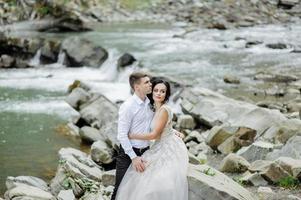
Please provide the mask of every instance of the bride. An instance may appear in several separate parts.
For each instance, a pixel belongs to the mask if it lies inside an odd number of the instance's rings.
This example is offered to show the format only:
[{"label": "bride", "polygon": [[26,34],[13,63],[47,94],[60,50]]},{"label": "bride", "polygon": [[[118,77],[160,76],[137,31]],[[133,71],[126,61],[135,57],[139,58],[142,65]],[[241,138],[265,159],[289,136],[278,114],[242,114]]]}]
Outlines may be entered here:
[{"label": "bride", "polygon": [[146,168],[144,172],[137,172],[131,165],[128,169],[119,187],[116,198],[118,200],[187,200],[188,198],[187,170],[188,166],[188,156],[186,147],[181,138],[175,135],[172,126],[172,119],[173,115],[170,108],[166,103],[170,95],[170,86],[168,82],[161,80],[155,80],[152,84],[152,92],[149,97],[150,101],[150,104],[155,112],[151,126],[151,132],[146,134],[132,133],[129,136],[130,139],[146,140],[155,140],[155,143],[142,156]]}]

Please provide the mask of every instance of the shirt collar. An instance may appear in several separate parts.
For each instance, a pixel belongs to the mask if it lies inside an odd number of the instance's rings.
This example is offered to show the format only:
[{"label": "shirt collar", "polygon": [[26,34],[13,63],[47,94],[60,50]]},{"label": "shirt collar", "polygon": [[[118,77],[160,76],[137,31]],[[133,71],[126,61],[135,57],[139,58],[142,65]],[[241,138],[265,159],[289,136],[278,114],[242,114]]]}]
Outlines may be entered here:
[{"label": "shirt collar", "polygon": [[148,104],[150,101],[146,96],[145,101],[142,101],[134,92],[133,96],[134,100],[138,103],[138,105],[144,104]]}]

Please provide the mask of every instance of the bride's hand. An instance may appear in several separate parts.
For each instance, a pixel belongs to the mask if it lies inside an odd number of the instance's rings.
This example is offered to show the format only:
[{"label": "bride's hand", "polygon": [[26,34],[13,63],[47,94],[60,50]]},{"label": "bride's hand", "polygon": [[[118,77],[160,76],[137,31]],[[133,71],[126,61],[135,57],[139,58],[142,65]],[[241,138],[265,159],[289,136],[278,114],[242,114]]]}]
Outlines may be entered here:
[{"label": "bride's hand", "polygon": [[182,133],[178,131],[177,130],[175,134],[182,139],[186,138],[184,137],[186,136]]}]

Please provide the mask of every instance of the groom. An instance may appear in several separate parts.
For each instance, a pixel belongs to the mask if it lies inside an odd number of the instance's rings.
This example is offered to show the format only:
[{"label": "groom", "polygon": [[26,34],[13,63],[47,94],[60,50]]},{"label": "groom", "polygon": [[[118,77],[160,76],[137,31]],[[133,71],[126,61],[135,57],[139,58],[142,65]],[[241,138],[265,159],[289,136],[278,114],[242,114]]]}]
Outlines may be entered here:
[{"label": "groom", "polygon": [[145,161],[140,157],[149,147],[149,142],[144,140],[131,140],[127,137],[129,133],[146,133],[150,132],[150,124],[154,114],[149,105],[149,99],[145,96],[153,91],[151,85],[150,78],[147,74],[139,72],[135,72],[130,75],[129,80],[130,85],[134,92],[134,94],[121,105],[119,110],[118,127],[118,133],[117,138],[120,142],[120,149],[116,158],[116,175],[114,192],[113,192],[111,200],[115,200],[115,197],[119,186],[131,162],[136,171],[141,172],[145,171]]}]

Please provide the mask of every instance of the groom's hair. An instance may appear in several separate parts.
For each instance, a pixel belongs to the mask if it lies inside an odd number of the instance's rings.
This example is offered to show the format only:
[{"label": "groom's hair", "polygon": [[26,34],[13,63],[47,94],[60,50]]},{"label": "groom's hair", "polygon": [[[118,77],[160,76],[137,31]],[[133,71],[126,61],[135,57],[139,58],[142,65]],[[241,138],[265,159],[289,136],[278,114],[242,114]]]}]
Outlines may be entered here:
[{"label": "groom's hair", "polygon": [[135,84],[139,84],[141,80],[141,78],[148,77],[149,77],[149,75],[145,73],[141,72],[135,72],[131,74],[129,78],[129,83],[132,89],[134,90],[134,86]]}]

